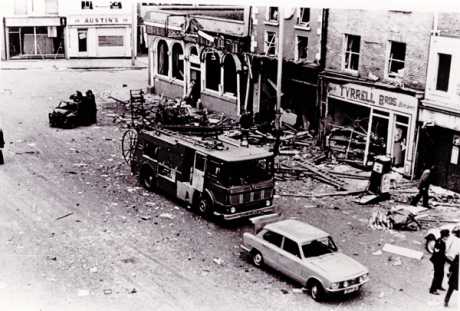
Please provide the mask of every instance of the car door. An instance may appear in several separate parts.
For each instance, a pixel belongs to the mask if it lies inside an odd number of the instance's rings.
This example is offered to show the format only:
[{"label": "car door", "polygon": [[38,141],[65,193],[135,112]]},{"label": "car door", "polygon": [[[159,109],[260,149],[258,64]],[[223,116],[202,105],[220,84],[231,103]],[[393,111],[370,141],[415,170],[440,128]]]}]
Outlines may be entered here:
[{"label": "car door", "polygon": [[300,248],[297,242],[284,236],[280,259],[280,264],[281,268],[280,270],[288,276],[298,281],[302,281],[302,277],[301,274],[303,262],[301,256]]},{"label": "car door", "polygon": [[264,259],[265,264],[275,269],[279,270],[279,265],[281,248],[283,236],[275,232],[268,230],[262,233],[262,240],[263,240],[260,251]]}]

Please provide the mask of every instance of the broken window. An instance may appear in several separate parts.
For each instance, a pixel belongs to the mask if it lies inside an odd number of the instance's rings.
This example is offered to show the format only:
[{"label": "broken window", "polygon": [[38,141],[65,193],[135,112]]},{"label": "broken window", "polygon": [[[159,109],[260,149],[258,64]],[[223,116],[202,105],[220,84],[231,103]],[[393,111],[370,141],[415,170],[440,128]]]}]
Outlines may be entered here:
[{"label": "broken window", "polygon": [[276,46],[277,42],[276,37],[276,33],[274,32],[267,31],[265,32],[264,41],[264,47],[265,55],[269,55],[274,56],[276,55]]},{"label": "broken window", "polygon": [[211,90],[218,91],[219,91],[219,87],[221,79],[221,72],[219,55],[215,52],[210,52],[206,54],[205,62],[206,74],[206,88]]},{"label": "broken window", "polygon": [[300,15],[298,20],[298,24],[305,25],[303,26],[308,26],[310,21],[310,8],[300,8]]},{"label": "broken window", "polygon": [[227,55],[224,59],[224,82],[223,86],[224,90],[224,93],[230,93],[234,96],[236,96],[237,90],[237,77],[235,61],[231,55]]},{"label": "broken window", "polygon": [[268,12],[268,21],[273,21],[277,22],[278,21],[279,11],[278,7],[269,7]]},{"label": "broken window", "polygon": [[93,9],[93,5],[92,1],[81,1],[81,9]]},{"label": "broken window", "polygon": [[301,36],[297,36],[297,60],[303,60],[307,58],[308,46],[308,37]]},{"label": "broken window", "polygon": [[391,45],[390,50],[388,66],[388,75],[389,77],[393,77],[402,76],[402,75],[405,65],[406,44],[405,43],[390,41]]},{"label": "broken window", "polygon": [[344,69],[348,70],[357,71],[358,69],[359,64],[360,42],[360,36],[346,34],[345,37],[346,41],[345,56]]},{"label": "broken window", "polygon": [[168,76],[169,66],[168,51],[168,47],[166,41],[162,40],[160,40],[158,44],[158,69],[157,67],[158,74],[165,75],[163,76]]},{"label": "broken window", "polygon": [[451,60],[452,56],[448,54],[438,53],[438,68],[436,84],[436,90],[447,92],[448,91],[450,74],[451,68]]},{"label": "broken window", "polygon": [[172,76],[177,79],[183,81],[184,77],[184,58],[182,46],[178,43],[175,43],[172,48]]}]

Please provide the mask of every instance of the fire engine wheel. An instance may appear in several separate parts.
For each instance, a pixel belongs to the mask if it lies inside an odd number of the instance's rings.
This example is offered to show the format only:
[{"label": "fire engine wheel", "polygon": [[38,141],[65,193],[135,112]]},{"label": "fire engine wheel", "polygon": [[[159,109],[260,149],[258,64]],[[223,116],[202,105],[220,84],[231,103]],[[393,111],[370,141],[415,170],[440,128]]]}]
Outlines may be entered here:
[{"label": "fire engine wheel", "polygon": [[211,213],[211,209],[212,209],[211,205],[211,201],[205,196],[203,197],[201,197],[198,203],[198,211],[201,215],[205,216],[209,216]]},{"label": "fire engine wheel", "polygon": [[143,187],[151,191],[154,191],[155,189],[155,178],[153,172],[150,170],[152,169],[144,169],[141,173],[141,183]]},{"label": "fire engine wheel", "polygon": [[133,129],[129,129],[123,134],[122,139],[122,154],[124,159],[128,165],[130,165],[133,158],[133,157],[137,142],[137,132]]}]

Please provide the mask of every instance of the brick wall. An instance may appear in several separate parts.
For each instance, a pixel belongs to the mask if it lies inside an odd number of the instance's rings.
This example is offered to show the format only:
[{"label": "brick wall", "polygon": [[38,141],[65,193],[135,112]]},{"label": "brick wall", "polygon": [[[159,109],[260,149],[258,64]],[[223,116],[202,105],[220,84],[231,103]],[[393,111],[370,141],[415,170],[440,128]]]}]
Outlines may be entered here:
[{"label": "brick wall", "polygon": [[438,22],[438,30],[440,31],[440,35],[458,37],[460,37],[460,13],[458,12],[456,13],[439,13]]},{"label": "brick wall", "polygon": [[390,40],[406,43],[405,73],[402,80],[405,86],[423,90],[425,86],[430,36],[433,20],[432,13],[424,12],[409,12],[358,10],[331,9],[329,16],[327,45],[326,68],[338,71],[342,71],[342,66],[344,51],[344,34],[361,35],[360,55],[358,72],[360,77],[367,78],[370,72],[382,81],[391,82],[385,76],[385,69]]},{"label": "brick wall", "polygon": [[[290,20],[285,20],[284,49],[284,58],[287,60],[294,60],[296,47],[296,36],[301,36],[308,37],[308,44],[307,61],[311,62],[315,61],[316,54],[318,54],[320,50],[320,36],[322,9],[310,9],[310,23],[308,28],[300,27],[297,23],[297,19],[299,8],[297,8],[293,16]],[[260,6],[253,8],[253,36],[257,43],[254,53],[264,54],[264,35],[265,31],[271,31],[276,33],[279,39],[279,24],[275,24],[267,22],[266,19],[268,7]]]}]

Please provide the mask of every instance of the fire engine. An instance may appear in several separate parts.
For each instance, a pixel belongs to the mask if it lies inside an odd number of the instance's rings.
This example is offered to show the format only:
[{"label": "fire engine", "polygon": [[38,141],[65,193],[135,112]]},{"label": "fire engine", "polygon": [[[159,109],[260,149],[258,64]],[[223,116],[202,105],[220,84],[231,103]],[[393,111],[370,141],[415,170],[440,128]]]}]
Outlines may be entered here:
[{"label": "fire engine", "polygon": [[152,130],[142,130],[138,132],[134,150],[131,159],[131,171],[138,176],[140,183],[147,189],[164,193],[177,198],[199,213],[205,216],[216,216],[226,220],[233,220],[250,216],[273,212],[274,172],[274,157],[273,153],[262,148],[243,144],[239,141],[224,135],[220,135],[212,137],[189,136],[165,129],[156,129]]}]

